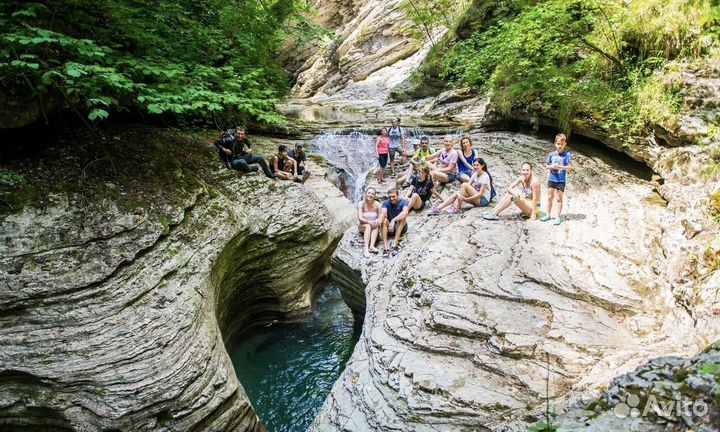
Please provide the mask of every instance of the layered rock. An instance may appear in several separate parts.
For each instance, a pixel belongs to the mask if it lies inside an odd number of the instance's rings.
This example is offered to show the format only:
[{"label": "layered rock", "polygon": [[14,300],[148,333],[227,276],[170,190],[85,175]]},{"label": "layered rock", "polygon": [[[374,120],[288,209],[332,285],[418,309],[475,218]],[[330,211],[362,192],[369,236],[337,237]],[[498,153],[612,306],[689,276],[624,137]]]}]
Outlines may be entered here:
[{"label": "layered rock", "polygon": [[701,432],[715,432],[720,426],[720,386],[717,379],[720,374],[720,345],[716,344],[705,351],[689,359],[670,357],[656,359],[630,373],[614,379],[609,389],[598,398],[580,403],[558,418],[556,422],[562,431],[584,430],[591,432],[601,432],[613,430],[637,430],[662,432],[684,428]]},{"label": "layered rock", "polygon": [[[354,214],[342,193],[317,175],[303,185],[271,181],[258,174],[241,176],[236,171],[207,169],[205,181],[195,185],[167,184],[165,195],[134,196],[130,203],[124,185],[115,185],[114,194],[88,202],[73,194],[52,196],[44,208],[28,207],[22,212],[0,218],[0,346],[0,429],[29,428],[43,430],[264,430],[236,376],[223,344],[233,331],[263,319],[307,308],[318,281],[328,272],[329,255]],[[205,159],[209,167],[216,168],[215,159]]]},{"label": "layered rock", "polygon": [[[375,102],[379,99],[386,100],[390,94],[384,94],[384,90],[399,84],[417,68],[430,48],[415,36],[418,32],[400,7],[402,0],[384,1],[338,1],[317,3],[321,23],[334,29],[334,38],[325,40],[319,49],[312,49],[305,54],[312,53],[299,68],[291,66],[296,72],[296,80],[292,94],[297,98],[318,97],[322,99],[330,95],[332,100],[347,100]],[[446,29],[440,28],[435,31],[441,35]],[[288,49],[294,51],[296,46],[292,45]]]},{"label": "layered rock", "polygon": [[[546,389],[553,397],[556,410],[607,385],[612,378],[660,355],[692,355],[720,335],[718,322],[696,323],[685,305],[677,303],[673,279],[675,250],[668,254],[665,223],[677,211],[664,206],[653,184],[629,174],[592,148],[572,148],[575,166],[566,195],[567,221],[560,225],[522,220],[514,210],[499,223],[482,220],[480,209],[466,209],[461,216],[413,214],[410,218],[410,230],[398,257],[363,259],[357,233],[350,229],[340,243],[332,264],[352,307],[365,314],[363,333],[344,374],[334,388],[311,430],[520,430],[541,417]],[[513,180],[522,161],[543,161],[550,143],[529,137],[509,134],[483,134],[475,137],[499,190]],[[536,174],[544,179],[546,169],[536,166]],[[550,371],[549,390],[544,379]]]}]

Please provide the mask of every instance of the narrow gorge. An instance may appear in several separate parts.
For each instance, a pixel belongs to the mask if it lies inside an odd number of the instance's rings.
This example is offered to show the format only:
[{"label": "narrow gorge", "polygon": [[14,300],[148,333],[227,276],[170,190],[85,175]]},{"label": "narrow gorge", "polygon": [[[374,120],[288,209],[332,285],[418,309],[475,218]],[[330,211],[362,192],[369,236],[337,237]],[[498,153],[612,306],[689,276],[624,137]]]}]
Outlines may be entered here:
[{"label": "narrow gorge", "polygon": [[[276,106],[284,125],[247,120],[254,153],[270,158],[280,144],[303,144],[310,153],[310,178],[302,185],[229,170],[219,162],[213,142],[218,132],[194,127],[141,124],[142,115],[100,127],[40,127],[32,122],[46,115],[40,108],[0,124],[0,181],[5,172],[25,173],[0,200],[0,431],[301,431],[418,431],[720,431],[720,247],[717,110],[720,105],[720,65],[711,62],[704,69],[682,62],[665,66],[678,107],[674,117],[653,123],[633,145],[597,118],[563,120],[560,113],[534,111],[519,103],[506,105],[479,86],[452,87],[432,69],[438,55],[494,21],[504,2],[463,1],[449,18],[424,27],[413,18],[410,0],[312,0],[314,23],[327,29],[309,42],[293,37],[275,54],[293,81],[289,99]],[[409,216],[409,231],[397,257],[364,256],[357,228],[357,200],[370,185],[384,198],[389,186],[376,183],[374,145],[379,128],[398,115],[411,143],[426,134],[437,148],[443,137],[471,136],[501,195],[524,161],[533,162],[546,199],[544,162],[556,131],[567,131],[574,160],[566,197],[566,219],[560,226],[528,220],[512,210],[497,222],[482,220],[480,209],[466,209],[459,215],[428,216],[427,209]],[[484,20],[470,21],[467,11],[476,11]]]}]

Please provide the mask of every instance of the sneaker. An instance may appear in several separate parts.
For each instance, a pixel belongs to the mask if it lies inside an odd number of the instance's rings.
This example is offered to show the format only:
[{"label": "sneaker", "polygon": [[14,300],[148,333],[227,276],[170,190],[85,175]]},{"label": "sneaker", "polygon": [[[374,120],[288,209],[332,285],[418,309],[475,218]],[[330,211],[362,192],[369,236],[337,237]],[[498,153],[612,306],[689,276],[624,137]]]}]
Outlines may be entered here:
[{"label": "sneaker", "polygon": [[363,255],[365,258],[369,258],[370,256],[370,255],[369,251],[365,251],[364,250]]},{"label": "sneaker", "polygon": [[428,213],[428,215],[440,215],[441,213],[441,212],[437,207],[433,207]]},{"label": "sneaker", "polygon": [[306,170],[303,174],[302,177],[302,183],[305,183],[310,176],[310,172]]},{"label": "sneaker", "polygon": [[380,252],[379,249],[378,249],[373,246],[374,247],[370,247],[369,250],[371,253],[376,254]]},{"label": "sneaker", "polygon": [[390,252],[390,256],[393,257],[397,256],[399,253],[398,247],[393,247]]},{"label": "sneaker", "polygon": [[550,220],[552,218],[548,215],[546,215],[542,216],[539,220],[542,222],[545,222]]},{"label": "sneaker", "polygon": [[401,188],[404,189],[410,186],[411,184],[409,182],[405,181],[402,185]]},{"label": "sneaker", "polygon": [[388,249],[384,249],[383,252],[382,256],[385,258],[388,258],[389,256],[389,251]]},{"label": "sneaker", "polygon": [[254,165],[252,166],[250,166],[250,172],[255,172],[259,171],[260,168],[258,166]]},{"label": "sneaker", "polygon": [[563,221],[564,220],[560,217],[556,218],[558,219],[555,219],[554,225],[556,226],[560,225]]},{"label": "sneaker", "polygon": [[390,178],[393,179],[395,178],[396,174],[393,172],[392,171]]},{"label": "sneaker", "polygon": [[452,214],[460,214],[461,212],[461,210],[456,207],[453,207],[448,210],[447,209],[447,213]]},{"label": "sneaker", "polygon": [[492,212],[485,214],[482,215],[483,219],[490,220],[498,220],[500,219],[498,215],[496,213]]}]

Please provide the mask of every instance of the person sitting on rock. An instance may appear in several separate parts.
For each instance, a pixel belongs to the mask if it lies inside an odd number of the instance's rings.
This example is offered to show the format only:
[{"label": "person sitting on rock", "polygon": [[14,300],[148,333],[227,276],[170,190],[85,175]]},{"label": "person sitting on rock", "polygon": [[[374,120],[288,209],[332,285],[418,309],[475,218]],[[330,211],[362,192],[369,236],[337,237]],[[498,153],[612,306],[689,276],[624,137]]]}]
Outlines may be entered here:
[{"label": "person sitting on rock", "polygon": [[442,209],[449,206],[455,201],[456,205],[447,211],[452,214],[460,214],[463,203],[468,203],[474,206],[484,207],[487,206],[493,197],[493,189],[492,178],[487,170],[487,166],[485,162],[482,158],[476,158],[473,165],[474,172],[468,183],[462,183],[459,192],[454,193],[439,206],[432,209],[428,214],[431,215],[437,215],[441,213]]},{"label": "person sitting on rock", "polygon": [[387,166],[388,160],[389,144],[390,140],[387,128],[382,128],[381,133],[376,142],[376,154],[379,162],[380,168],[377,174],[377,182],[382,185],[386,183],[384,179],[385,167]]},{"label": "person sitting on rock", "polygon": [[458,154],[458,180],[463,183],[468,182],[474,171],[473,167],[473,163],[476,157],[477,157],[475,149],[472,148],[472,141],[469,136],[465,136],[460,140],[461,150]]},{"label": "person sitting on rock", "polygon": [[236,127],[234,131],[234,136],[231,141],[226,135],[218,147],[218,142],[216,145],[229,159],[230,166],[234,169],[245,173],[258,171],[258,166],[249,166],[252,164],[258,164],[268,178],[275,178],[275,174],[271,172],[267,163],[264,158],[252,154],[253,149],[252,145],[245,135],[246,131],[241,127]]},{"label": "person sitting on rock", "polygon": [[410,186],[410,182],[413,176],[414,172],[416,172],[420,166],[426,163],[426,161],[436,152],[429,144],[429,138],[425,136],[420,137],[420,147],[415,152],[410,161],[410,165],[405,173],[399,177],[396,183],[396,188],[404,188]]},{"label": "person sitting on rock", "polygon": [[539,211],[541,199],[540,194],[540,182],[533,174],[533,165],[529,162],[524,162],[521,168],[521,174],[514,182],[510,184],[505,195],[500,200],[496,206],[489,212],[483,214],[483,218],[489,220],[499,220],[499,214],[506,209],[512,204],[515,204],[522,212],[533,220],[537,219]]},{"label": "person sitting on rock", "polygon": [[[405,199],[401,199],[397,189],[391,188],[388,192],[388,199],[383,202],[380,220],[382,231],[384,249],[383,252],[384,257],[394,256],[398,254],[398,250],[402,234],[407,233],[407,216],[409,212],[409,202]],[[394,238],[390,250],[388,247],[388,236],[393,234]]]},{"label": "person sitting on rock", "polygon": [[446,183],[450,183],[455,181],[457,177],[457,167],[458,155],[453,146],[453,137],[447,136],[444,141],[444,147],[429,158],[429,162],[438,161],[435,165],[431,165],[431,175],[434,181],[438,182],[441,185]]},{"label": "person sitting on rock", "polygon": [[375,245],[378,236],[380,225],[381,204],[376,199],[376,190],[373,188],[368,188],[365,192],[365,197],[363,201],[358,204],[358,217],[360,234],[363,235],[364,245],[364,256],[369,257],[371,252],[375,253],[379,252]]},{"label": "person sitting on rock", "polygon": [[295,159],[288,157],[287,146],[283,145],[279,145],[277,154],[271,158],[271,165],[274,172],[278,179],[285,180],[293,180],[300,183],[303,180],[297,175]]},{"label": "person sitting on rock", "polygon": [[303,184],[310,176],[310,171],[306,169],[305,163],[307,159],[306,153],[303,151],[303,147],[301,143],[296,143],[294,149],[289,151],[288,156],[294,160],[296,165],[297,173],[298,175],[302,176],[302,180]]},{"label": "person sitting on rock", "polygon": [[430,174],[430,167],[426,164],[424,164],[420,167],[418,175],[414,176],[411,183],[411,187],[405,197],[408,201],[410,209],[419,211],[423,209],[432,196],[436,196],[440,199],[442,199],[441,195],[436,190]]}]

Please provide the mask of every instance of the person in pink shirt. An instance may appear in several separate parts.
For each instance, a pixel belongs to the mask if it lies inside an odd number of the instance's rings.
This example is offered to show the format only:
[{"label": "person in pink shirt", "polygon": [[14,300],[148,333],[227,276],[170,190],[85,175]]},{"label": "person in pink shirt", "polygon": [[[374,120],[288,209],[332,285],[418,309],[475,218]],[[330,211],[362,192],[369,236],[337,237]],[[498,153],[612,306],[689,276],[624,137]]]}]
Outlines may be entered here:
[{"label": "person in pink shirt", "polygon": [[431,162],[431,175],[434,181],[435,181],[441,185],[447,183],[456,181],[457,175],[457,171],[458,153],[454,150],[452,137],[446,136],[444,142],[444,147],[430,157],[429,162]]},{"label": "person in pink shirt", "polygon": [[376,152],[380,166],[380,168],[377,174],[378,184],[385,184],[384,176],[385,168],[387,165],[388,159],[390,138],[389,137],[387,128],[383,127],[381,130],[381,134],[378,138],[376,144]]}]

